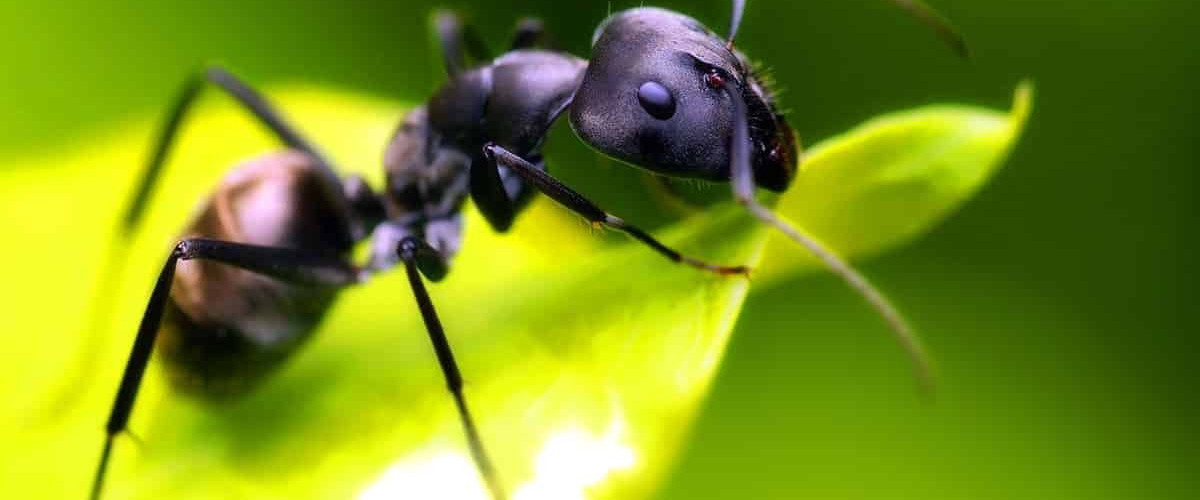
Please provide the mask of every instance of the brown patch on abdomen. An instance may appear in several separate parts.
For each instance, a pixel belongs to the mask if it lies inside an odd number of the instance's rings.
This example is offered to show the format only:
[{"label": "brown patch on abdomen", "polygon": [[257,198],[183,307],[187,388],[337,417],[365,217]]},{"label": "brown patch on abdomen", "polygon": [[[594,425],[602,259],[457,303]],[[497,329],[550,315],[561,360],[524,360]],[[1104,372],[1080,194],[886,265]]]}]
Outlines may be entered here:
[{"label": "brown patch on abdomen", "polygon": [[[210,399],[222,399],[235,396],[260,383],[309,338],[336,297],[338,289],[288,283],[253,272],[210,261],[194,260],[179,262],[157,344],[158,354],[165,365],[172,385],[184,392]],[[338,214],[324,194],[316,166],[306,154],[286,150],[243,163],[226,176],[185,233],[183,238],[206,238],[248,244],[289,248],[345,256],[350,249],[340,232]]]}]

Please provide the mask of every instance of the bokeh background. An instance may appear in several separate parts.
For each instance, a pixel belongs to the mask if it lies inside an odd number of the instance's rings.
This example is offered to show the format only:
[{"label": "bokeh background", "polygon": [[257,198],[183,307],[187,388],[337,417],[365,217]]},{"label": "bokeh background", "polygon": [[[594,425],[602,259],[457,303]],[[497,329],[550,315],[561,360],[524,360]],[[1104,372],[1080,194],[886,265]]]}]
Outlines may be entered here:
[{"label": "bokeh background", "polygon": [[[831,278],[800,279],[754,291],[689,447],[660,498],[1183,498],[1195,495],[1200,442],[1198,431],[1195,252],[1197,138],[1200,17],[1186,0],[1147,0],[1139,2],[938,0],[934,3],[963,29],[974,51],[971,62],[960,61],[914,22],[879,0],[750,1],[739,45],[768,65],[783,89],[791,123],[811,143],[881,112],[936,101],[963,101],[1006,108],[1016,81],[1030,76],[1039,87],[1035,114],[1008,164],[976,199],[917,244],[865,265],[866,271],[904,307],[938,358],[944,387],[933,405],[916,398],[905,360],[861,301]],[[569,50],[585,55],[593,26],[609,12],[641,2],[521,0],[490,2],[309,1],[101,2],[0,2],[0,156],[34,155],[161,111],[185,76],[203,61],[221,60],[258,84],[310,81],[414,102],[429,94],[441,77],[425,24],[435,5],[468,12],[495,46],[501,44],[519,15],[540,15]],[[562,133],[548,156],[564,177],[596,182],[603,202],[618,203],[637,190],[602,189],[608,177],[588,173],[587,150]],[[727,1],[654,2],[692,15],[721,31],[728,21]]]}]

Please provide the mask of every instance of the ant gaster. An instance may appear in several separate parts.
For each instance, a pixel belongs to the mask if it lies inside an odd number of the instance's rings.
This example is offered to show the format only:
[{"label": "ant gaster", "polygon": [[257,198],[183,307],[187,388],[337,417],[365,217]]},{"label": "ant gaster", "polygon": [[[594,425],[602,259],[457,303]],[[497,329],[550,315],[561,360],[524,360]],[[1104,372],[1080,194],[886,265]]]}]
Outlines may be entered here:
[{"label": "ant gaster", "polygon": [[[506,496],[462,394],[463,380],[423,280],[442,280],[461,243],[463,205],[469,196],[494,230],[504,233],[537,190],[595,224],[622,231],[669,259],[720,275],[746,274],[747,267],[718,265],[683,255],[638,228],[605,211],[548,174],[539,150],[552,123],[565,112],[576,135],[601,153],[663,176],[732,183],[735,198],[759,218],[809,249],[867,299],[904,343],[923,378],[928,376],[923,351],[898,313],[861,275],[813,239],[784,222],[754,199],[756,187],[783,192],[797,173],[798,153],[792,130],[743,55],[732,48],[745,0],[735,0],[729,36],[722,38],[688,16],[657,8],[639,8],[611,14],[595,31],[590,60],[543,48],[545,35],[540,21],[521,22],[510,50],[493,60],[474,31],[452,14],[439,14],[435,24],[449,80],[425,105],[408,112],[383,154],[387,185],[378,195],[359,177],[340,178],[331,162],[295,130],[261,95],[222,68],[210,68],[189,81],[168,116],[122,226],[127,234],[139,223],[183,118],[206,83],[224,90],[273,132],[289,149],[246,162],[225,177],[167,258],[149,299],[106,426],[106,438],[90,495],[99,498],[114,437],[125,430],[150,354],[156,345],[173,388],[210,400],[234,397],[260,382],[310,336],[341,290],[398,265],[403,266],[467,437],[471,454],[494,500]],[[918,0],[890,0],[916,13],[960,50],[958,34]],[[370,261],[362,267],[350,263],[351,248],[371,235]],[[483,64],[468,68],[466,55]]]}]

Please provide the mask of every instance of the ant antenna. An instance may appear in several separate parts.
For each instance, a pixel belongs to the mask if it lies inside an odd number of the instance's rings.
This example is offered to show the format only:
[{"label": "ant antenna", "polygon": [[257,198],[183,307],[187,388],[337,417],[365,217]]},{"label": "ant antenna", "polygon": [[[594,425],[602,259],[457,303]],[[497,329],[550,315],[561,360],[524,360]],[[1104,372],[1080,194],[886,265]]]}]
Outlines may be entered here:
[{"label": "ant antenna", "polygon": [[734,107],[733,134],[730,154],[733,189],[738,200],[756,217],[769,226],[773,227],[806,249],[817,258],[834,274],[839,277],[865,300],[884,320],[913,363],[916,378],[923,394],[930,397],[934,392],[935,383],[930,360],[922,343],[905,319],[880,290],[873,285],[851,265],[816,239],[783,219],[756,200],[751,159],[752,152],[746,106],[737,85],[729,85],[725,87]]},{"label": "ant antenna", "polygon": [[961,57],[965,59],[969,59],[969,49],[961,32],[947,19],[922,0],[889,0],[933,30],[937,36]]},{"label": "ant antenna", "polygon": [[727,40],[727,48],[732,50],[737,33],[741,23],[745,7],[745,0],[733,0],[732,11],[729,33]]},{"label": "ant antenna", "polygon": [[[934,31],[937,36],[961,57],[965,59],[969,59],[969,49],[963,36],[957,27],[923,0],[889,0]],[[745,8],[745,0],[733,0],[732,10],[729,33],[726,45],[728,49],[732,50],[736,36],[740,26]]]}]

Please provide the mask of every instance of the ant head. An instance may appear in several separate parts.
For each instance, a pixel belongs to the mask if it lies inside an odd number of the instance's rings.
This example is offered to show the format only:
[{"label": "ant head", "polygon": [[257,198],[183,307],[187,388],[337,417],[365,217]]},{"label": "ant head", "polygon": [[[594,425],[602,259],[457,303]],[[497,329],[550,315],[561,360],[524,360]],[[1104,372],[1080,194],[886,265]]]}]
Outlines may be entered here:
[{"label": "ant head", "polygon": [[795,173],[796,147],[791,130],[771,100],[769,94],[749,70],[746,62],[726,41],[690,17],[658,8],[637,8],[612,15],[596,30],[591,59],[570,111],[570,123],[580,138],[606,155],[664,175],[721,181],[730,179],[730,155],[736,99],[745,103],[756,185],[776,191],[784,191]]}]

